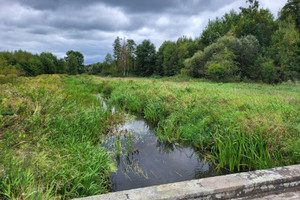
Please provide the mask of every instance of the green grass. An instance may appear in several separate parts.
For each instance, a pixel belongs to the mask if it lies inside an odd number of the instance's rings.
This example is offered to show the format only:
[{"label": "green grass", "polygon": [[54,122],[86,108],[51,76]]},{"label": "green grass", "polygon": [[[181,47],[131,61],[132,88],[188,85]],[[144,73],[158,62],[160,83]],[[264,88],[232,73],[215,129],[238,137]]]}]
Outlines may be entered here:
[{"label": "green grass", "polygon": [[103,85],[102,91],[110,97],[110,102],[128,111],[141,113],[147,119],[157,123],[157,132],[160,139],[174,143],[186,143],[201,151],[210,159],[215,162],[218,168],[223,168],[233,171],[239,171],[268,168],[300,163],[300,85],[289,83],[274,86],[263,84],[233,83],[214,83],[177,78],[173,79],[141,79],[137,78],[121,79],[116,78],[112,79],[94,77],[94,82]]},{"label": "green grass", "polygon": [[[109,109],[105,110],[96,95],[101,92],[107,100],[108,108],[114,106],[120,110],[142,114],[147,119],[157,124],[157,134],[160,139],[172,143],[188,144],[205,154],[207,159],[214,161],[218,168],[233,171],[239,171],[268,168],[299,163],[300,159],[300,86],[295,84],[283,84],[274,86],[261,84],[229,83],[225,84],[204,82],[180,77],[174,79],[138,79],[102,78],[87,76],[42,75],[37,77],[31,78],[20,77],[13,81],[3,82],[0,86],[0,199],[68,199],[104,193],[109,192],[110,182],[110,172],[116,169],[111,155],[101,145],[100,135],[109,133],[123,118],[123,114],[118,112],[111,113]],[[121,141],[116,141],[116,154],[121,154],[122,150]],[[124,147],[127,155],[131,149],[129,141]]]},{"label": "green grass", "polygon": [[104,193],[108,192],[110,181],[110,171],[115,168],[110,154],[101,146],[100,134],[105,134],[120,118],[117,113],[113,115],[102,108],[102,104],[97,100],[96,95],[99,91],[99,86],[92,84],[87,78],[63,77],[55,75],[43,75],[33,78],[18,78],[17,83],[9,83],[0,85],[0,199],[67,199]]}]

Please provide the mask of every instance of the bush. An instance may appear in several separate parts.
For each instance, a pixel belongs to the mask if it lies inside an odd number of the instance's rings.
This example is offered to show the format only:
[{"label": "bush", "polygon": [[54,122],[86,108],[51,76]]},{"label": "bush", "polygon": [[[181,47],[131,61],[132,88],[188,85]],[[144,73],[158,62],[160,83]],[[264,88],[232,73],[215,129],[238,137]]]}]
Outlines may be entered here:
[{"label": "bush", "polygon": [[207,70],[207,74],[208,78],[214,81],[221,82],[226,81],[227,79],[227,71],[226,67],[222,66],[221,64],[213,63],[211,64],[210,64]]},{"label": "bush", "polygon": [[161,79],[163,77],[159,75],[153,75],[149,77],[152,79]]},{"label": "bush", "polygon": [[270,62],[265,62],[262,66],[262,78],[263,82],[267,83],[272,84],[276,83],[278,80],[278,75],[277,70],[274,64],[273,65],[273,61],[268,61]]},{"label": "bush", "polygon": [[0,84],[12,83],[16,82],[17,78],[17,75],[13,74],[8,74],[7,76],[3,75],[0,75]]},{"label": "bush", "polygon": [[225,66],[234,77],[232,77],[234,81],[239,74],[243,77],[245,76],[249,77],[250,75],[248,74],[250,67],[253,63],[258,55],[259,49],[259,44],[257,39],[253,36],[249,35],[241,38],[241,39],[230,36],[225,36],[219,39],[214,43],[208,46],[202,51],[196,52],[192,58],[186,59],[184,63],[184,67],[181,72],[190,76],[195,77],[205,77],[207,74],[207,68],[210,64],[216,60],[222,65]]},{"label": "bush", "polygon": [[184,67],[181,71],[182,74],[187,75],[193,77],[202,77],[204,76],[205,68],[204,70],[205,62],[203,56],[203,52],[201,51],[199,51],[195,53],[192,58],[189,58],[184,61]]}]

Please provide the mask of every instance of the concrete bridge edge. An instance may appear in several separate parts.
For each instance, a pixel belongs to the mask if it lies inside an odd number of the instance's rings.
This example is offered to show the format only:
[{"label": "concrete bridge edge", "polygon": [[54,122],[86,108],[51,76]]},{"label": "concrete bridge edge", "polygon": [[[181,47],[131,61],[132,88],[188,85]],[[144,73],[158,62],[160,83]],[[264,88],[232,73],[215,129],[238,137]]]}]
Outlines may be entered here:
[{"label": "concrete bridge edge", "polygon": [[167,200],[200,199],[246,199],[258,197],[275,193],[282,193],[287,191],[300,189],[300,165],[292,165],[290,166],[280,167],[276,168],[239,173],[212,177],[187,181],[154,186],[129,190],[100,195],[92,196],[83,198],[79,198],[76,200],[141,200],[139,199],[148,200],[156,200],[160,199]]}]

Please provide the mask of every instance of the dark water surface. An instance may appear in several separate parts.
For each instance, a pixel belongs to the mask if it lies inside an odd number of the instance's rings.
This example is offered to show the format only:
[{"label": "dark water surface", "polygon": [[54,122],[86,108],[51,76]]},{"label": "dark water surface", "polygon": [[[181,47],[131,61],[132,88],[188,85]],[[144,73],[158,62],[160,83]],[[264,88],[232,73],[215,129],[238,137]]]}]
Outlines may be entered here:
[{"label": "dark water surface", "polygon": [[120,136],[112,136],[105,142],[104,146],[113,152],[116,152],[117,144],[119,141],[119,147],[122,146],[122,152],[119,156],[115,155],[118,169],[116,173],[112,173],[112,191],[118,191],[143,187],[161,184],[169,183],[218,175],[211,164],[204,161],[201,157],[196,154],[192,148],[188,147],[181,147],[170,144],[161,143],[157,140],[155,128],[147,123],[144,119],[135,117],[135,118],[126,121],[124,125],[118,127],[117,131]]},{"label": "dark water surface", "polygon": [[[104,146],[109,150],[112,151],[115,156],[117,167],[117,171],[111,175],[112,186],[111,191],[119,191],[149,186],[176,182],[181,181],[196,179],[218,175],[213,165],[207,162],[190,147],[178,146],[171,144],[162,143],[157,139],[157,135],[155,131],[155,126],[148,122],[142,117],[129,115],[125,123],[117,127],[112,136],[105,140]],[[99,97],[103,102],[103,106],[106,110],[107,108],[106,102],[100,97]],[[115,108],[111,108],[112,112],[115,112]]]}]

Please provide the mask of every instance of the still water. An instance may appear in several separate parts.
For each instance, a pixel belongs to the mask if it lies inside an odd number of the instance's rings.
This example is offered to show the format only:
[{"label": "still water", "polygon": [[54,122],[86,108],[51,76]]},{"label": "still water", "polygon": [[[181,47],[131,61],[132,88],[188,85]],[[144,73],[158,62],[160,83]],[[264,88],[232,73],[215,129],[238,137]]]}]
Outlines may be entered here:
[{"label": "still water", "polygon": [[125,123],[117,127],[114,134],[105,141],[104,145],[108,150],[112,151],[115,156],[117,167],[117,171],[111,175],[112,186],[111,191],[119,191],[155,185],[175,182],[195,179],[218,175],[211,163],[205,162],[203,158],[190,147],[178,146],[171,144],[162,143],[157,138],[155,130],[155,126],[140,117],[130,115],[125,122]]}]

